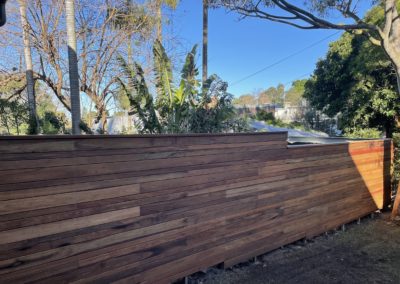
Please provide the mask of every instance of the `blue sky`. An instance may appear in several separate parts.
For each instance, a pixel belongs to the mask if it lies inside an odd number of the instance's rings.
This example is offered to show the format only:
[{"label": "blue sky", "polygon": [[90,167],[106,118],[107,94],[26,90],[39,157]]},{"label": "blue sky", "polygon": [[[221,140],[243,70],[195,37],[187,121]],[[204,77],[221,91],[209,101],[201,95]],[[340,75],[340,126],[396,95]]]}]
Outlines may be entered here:
[{"label": "blue sky", "polygon": [[[215,73],[230,84],[229,91],[236,96],[252,92],[282,83],[287,84],[288,89],[293,80],[307,77],[314,70],[316,61],[326,54],[330,42],[339,38],[341,33],[334,30],[302,30],[289,26],[260,19],[248,18],[239,21],[237,13],[229,13],[222,9],[209,11],[209,74]],[[166,33],[173,33],[188,50],[194,44],[199,44],[199,52],[198,65],[201,72],[202,9],[202,0],[182,0],[176,12],[167,12],[170,16],[170,24],[165,27]],[[332,35],[333,36],[299,54],[244,81],[234,84],[239,80],[287,56],[297,52]],[[362,7],[364,12],[366,7]]]}]

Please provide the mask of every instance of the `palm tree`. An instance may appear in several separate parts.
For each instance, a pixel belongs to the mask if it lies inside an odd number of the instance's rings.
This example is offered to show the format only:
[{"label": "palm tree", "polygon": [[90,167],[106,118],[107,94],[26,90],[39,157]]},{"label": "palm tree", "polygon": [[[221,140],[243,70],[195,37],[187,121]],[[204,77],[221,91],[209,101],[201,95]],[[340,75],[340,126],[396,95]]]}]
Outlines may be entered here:
[{"label": "palm tree", "polygon": [[143,6],[139,5],[131,0],[126,0],[122,5],[115,7],[109,4],[108,0],[106,0],[107,10],[107,18],[110,23],[112,28],[116,30],[121,30],[125,32],[127,36],[127,63],[132,64],[133,57],[132,38],[135,33],[141,37],[141,39],[146,40],[147,31],[153,30],[154,26],[153,20],[151,20]]},{"label": "palm tree", "polygon": [[155,2],[157,13],[157,38],[159,42],[162,42],[162,6],[165,5],[175,10],[179,2],[179,0],[154,0],[157,2]]},{"label": "palm tree", "polygon": [[204,86],[206,81],[208,77],[208,26],[208,0],[203,0],[203,37],[202,66],[202,81],[203,89],[204,91]]},{"label": "palm tree", "polygon": [[68,48],[69,70],[70,91],[71,105],[72,127],[72,132],[74,135],[81,134],[80,127],[81,120],[80,103],[80,99],[79,78],[78,69],[77,48],[75,26],[75,0],[65,0],[66,10],[66,19],[68,42]]},{"label": "palm tree", "polygon": [[39,134],[39,128],[37,116],[36,112],[35,93],[35,84],[33,74],[33,69],[31,49],[30,45],[29,30],[29,24],[27,20],[27,5],[26,0],[19,0],[21,22],[23,34],[24,56],[25,57],[26,71],[27,91],[29,111],[29,134]]}]

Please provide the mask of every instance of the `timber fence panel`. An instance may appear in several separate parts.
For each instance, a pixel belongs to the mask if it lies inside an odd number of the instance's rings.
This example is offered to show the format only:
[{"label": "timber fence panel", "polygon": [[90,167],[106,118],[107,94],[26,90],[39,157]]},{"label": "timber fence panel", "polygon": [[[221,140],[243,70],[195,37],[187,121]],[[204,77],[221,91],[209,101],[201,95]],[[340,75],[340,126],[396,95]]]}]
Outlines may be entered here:
[{"label": "timber fence panel", "polygon": [[287,146],[287,133],[278,133],[185,135],[77,136],[0,137],[0,283],[111,283],[157,283],[168,282],[219,263],[229,266],[303,238],[309,238],[368,214],[387,205],[390,199],[390,185],[392,154],[391,140],[371,140],[329,145],[313,145]]}]

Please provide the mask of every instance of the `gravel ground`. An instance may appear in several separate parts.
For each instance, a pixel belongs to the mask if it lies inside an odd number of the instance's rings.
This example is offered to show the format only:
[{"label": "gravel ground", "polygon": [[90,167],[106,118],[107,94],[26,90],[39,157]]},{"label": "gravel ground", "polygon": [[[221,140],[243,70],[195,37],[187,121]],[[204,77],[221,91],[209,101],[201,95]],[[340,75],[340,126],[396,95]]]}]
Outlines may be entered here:
[{"label": "gravel ground", "polygon": [[354,223],[347,225],[345,231],[334,231],[311,240],[306,243],[298,242],[258,257],[254,260],[238,265],[226,270],[211,268],[205,273],[197,273],[188,278],[188,283],[220,284],[269,283],[382,283],[400,283],[400,224],[391,223],[387,221],[388,215],[379,215],[373,219],[369,218],[362,219],[361,224]]}]

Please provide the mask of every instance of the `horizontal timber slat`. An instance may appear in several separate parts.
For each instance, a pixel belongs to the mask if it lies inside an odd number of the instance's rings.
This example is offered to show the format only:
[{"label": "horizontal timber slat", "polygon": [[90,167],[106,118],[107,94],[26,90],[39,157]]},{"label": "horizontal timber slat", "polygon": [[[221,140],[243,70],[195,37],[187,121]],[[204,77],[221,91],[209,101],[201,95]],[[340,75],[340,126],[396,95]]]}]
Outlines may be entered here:
[{"label": "horizontal timber slat", "polygon": [[287,146],[287,133],[282,133],[115,136],[52,136],[0,137],[0,283],[111,283],[167,283],[202,269],[221,263],[227,267],[305,237],[312,237],[385,207],[390,199],[391,164],[393,157],[391,140],[370,140],[336,144]]}]

